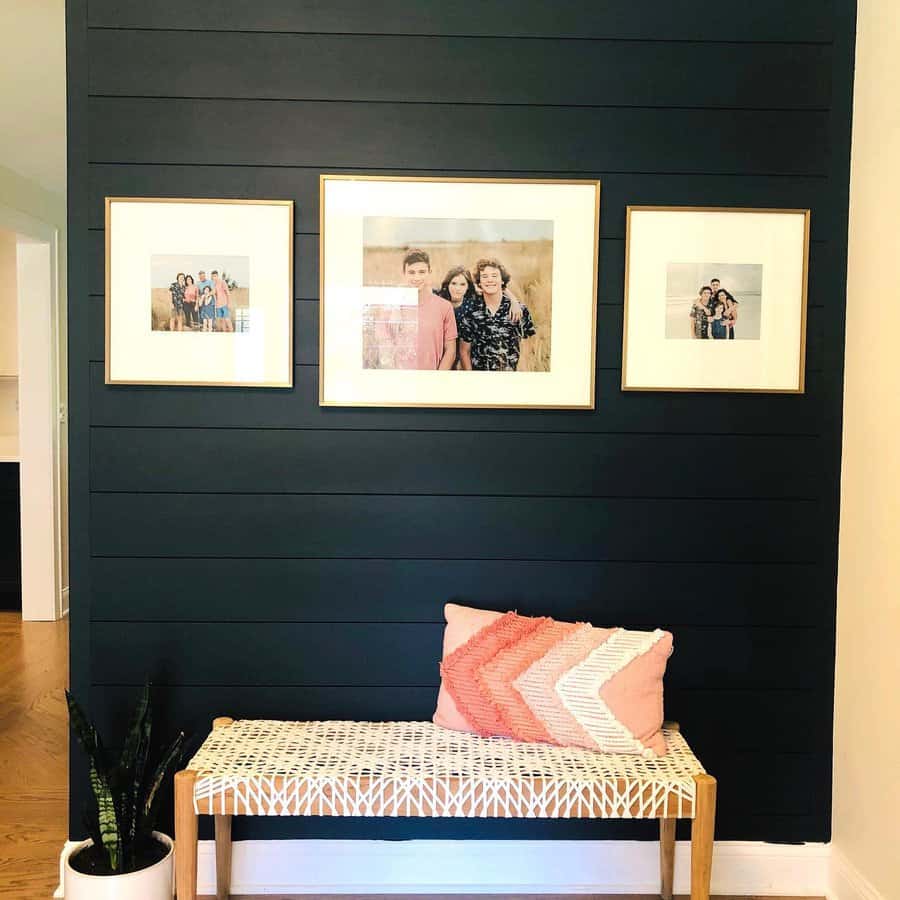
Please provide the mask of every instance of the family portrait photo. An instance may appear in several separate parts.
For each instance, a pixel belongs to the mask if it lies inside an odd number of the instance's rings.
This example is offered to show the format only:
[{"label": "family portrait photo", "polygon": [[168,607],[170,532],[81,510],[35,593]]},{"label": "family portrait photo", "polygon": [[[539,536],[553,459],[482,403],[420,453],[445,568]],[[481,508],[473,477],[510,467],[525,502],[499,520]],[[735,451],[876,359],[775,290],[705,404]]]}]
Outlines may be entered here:
[{"label": "family portrait photo", "polygon": [[369,217],[363,219],[363,287],[368,289],[362,312],[362,364],[364,369],[407,369],[449,371],[550,372],[553,259],[553,221],[537,220]]},{"label": "family portrait photo", "polygon": [[250,329],[249,257],[225,255],[152,255],[151,260],[151,331],[212,333],[247,333]]},{"label": "family portrait photo", "polygon": [[806,316],[810,210],[760,208],[627,206],[626,211],[626,271],[624,304],[622,389],[628,391],[719,391],[803,393],[805,381]]},{"label": "family portrait photo", "polygon": [[572,180],[349,175],[341,173],[320,176],[320,337],[319,404],[326,406],[399,406],[449,408],[593,408],[594,398],[600,185],[598,181]]},{"label": "family portrait photo", "polygon": [[666,292],[666,328],[665,335],[667,339],[760,340],[760,333],[763,266],[754,264],[692,263],[669,263],[667,267]]},{"label": "family portrait photo", "polygon": [[106,373],[106,384],[175,385],[230,388],[235,387],[289,388],[293,385],[294,241],[294,204],[292,200],[135,197],[106,197]]}]

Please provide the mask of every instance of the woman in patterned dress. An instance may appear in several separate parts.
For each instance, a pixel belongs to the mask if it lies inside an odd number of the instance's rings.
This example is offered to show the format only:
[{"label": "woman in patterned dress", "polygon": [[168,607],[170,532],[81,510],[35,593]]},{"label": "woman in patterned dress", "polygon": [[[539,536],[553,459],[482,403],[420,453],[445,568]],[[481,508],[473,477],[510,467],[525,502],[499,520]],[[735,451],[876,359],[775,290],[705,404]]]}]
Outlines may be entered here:
[{"label": "woman in patterned dress", "polygon": [[183,331],[184,319],[185,281],[185,273],[177,273],[176,281],[171,284],[169,289],[170,293],[172,306],[170,315],[169,331]]},{"label": "woman in patterned dress", "polygon": [[697,297],[693,303],[689,314],[691,321],[691,335],[692,339],[707,339],[709,336],[709,323],[710,309],[709,304],[711,292],[709,287],[704,285],[700,290]]}]

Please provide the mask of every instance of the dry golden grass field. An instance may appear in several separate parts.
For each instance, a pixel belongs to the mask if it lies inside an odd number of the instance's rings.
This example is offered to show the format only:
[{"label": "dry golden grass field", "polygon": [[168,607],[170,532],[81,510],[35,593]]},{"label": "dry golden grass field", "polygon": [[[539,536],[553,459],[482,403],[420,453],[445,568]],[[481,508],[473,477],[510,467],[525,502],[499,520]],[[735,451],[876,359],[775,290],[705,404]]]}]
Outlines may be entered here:
[{"label": "dry golden grass field", "polygon": [[[165,288],[152,288],[151,293],[151,330],[156,331],[170,331],[171,300],[169,290]],[[249,307],[249,288],[236,288],[230,292],[231,300],[229,308],[231,315],[232,323],[234,320],[234,309],[238,307]]]},{"label": "dry golden grass field", "polygon": [[[510,290],[528,309],[534,321],[536,334],[522,342],[518,371],[550,371],[551,326],[552,240],[526,241],[429,243],[423,246],[431,258],[434,290],[439,289],[445,273],[453,266],[464,265],[471,270],[478,258],[491,257],[499,259],[511,274]],[[363,283],[368,286],[403,285],[402,260],[406,248],[384,247],[366,247],[364,253]]]}]

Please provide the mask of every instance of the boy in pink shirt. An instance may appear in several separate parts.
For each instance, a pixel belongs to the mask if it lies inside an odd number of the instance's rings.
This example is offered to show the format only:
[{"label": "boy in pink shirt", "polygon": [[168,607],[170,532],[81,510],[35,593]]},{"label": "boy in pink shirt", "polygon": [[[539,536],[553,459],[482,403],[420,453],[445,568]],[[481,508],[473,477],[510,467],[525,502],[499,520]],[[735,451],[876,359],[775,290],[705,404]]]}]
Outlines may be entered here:
[{"label": "boy in pink shirt", "polygon": [[418,290],[417,360],[416,368],[420,370],[451,370],[456,359],[457,324],[452,304],[432,291],[430,256],[422,249],[410,249],[403,258],[403,271],[406,284]]},{"label": "boy in pink shirt", "polygon": [[223,278],[220,278],[217,269],[211,272],[215,297],[216,319],[216,326],[217,330],[229,332],[233,332],[233,324],[231,319],[229,306],[230,296],[227,284]]}]

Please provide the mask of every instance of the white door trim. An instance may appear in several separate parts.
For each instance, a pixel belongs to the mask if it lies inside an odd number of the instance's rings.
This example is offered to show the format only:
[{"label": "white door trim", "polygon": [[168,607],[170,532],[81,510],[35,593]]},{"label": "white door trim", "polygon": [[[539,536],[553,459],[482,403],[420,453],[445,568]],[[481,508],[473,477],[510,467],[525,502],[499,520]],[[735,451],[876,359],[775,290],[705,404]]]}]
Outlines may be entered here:
[{"label": "white door trim", "polygon": [[[19,402],[19,445],[22,563],[23,620],[55,620],[62,614],[62,523],[60,513],[60,414],[58,246],[59,236],[57,227],[11,208],[0,205],[0,226],[17,234]],[[27,279],[30,283],[27,291],[24,286]]]}]

